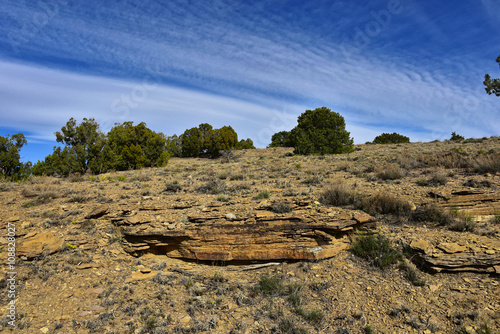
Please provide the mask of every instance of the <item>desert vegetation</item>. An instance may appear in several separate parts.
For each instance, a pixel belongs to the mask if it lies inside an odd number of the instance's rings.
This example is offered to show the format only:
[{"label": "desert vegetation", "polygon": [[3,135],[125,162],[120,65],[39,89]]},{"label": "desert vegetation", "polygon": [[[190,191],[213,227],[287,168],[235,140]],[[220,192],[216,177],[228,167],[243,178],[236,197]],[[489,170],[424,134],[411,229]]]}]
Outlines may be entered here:
[{"label": "desert vegetation", "polygon": [[388,133],[384,133],[376,137],[373,141],[374,144],[390,144],[405,143],[409,143],[410,141],[409,137],[408,137],[395,132],[390,134]]},{"label": "desert vegetation", "polygon": [[[380,333],[388,332],[431,333],[493,333],[499,329],[498,275],[495,271],[500,237],[500,197],[500,141],[499,137],[415,143],[352,145],[347,154],[299,155],[296,147],[271,147],[264,149],[236,150],[251,145],[249,140],[237,141],[228,126],[220,132],[229,138],[214,143],[231,143],[217,156],[209,139],[215,130],[206,124],[187,131],[192,136],[167,137],[147,129],[145,124],[124,123],[116,126],[105,136],[85,136],[86,131],[99,134],[97,125],[90,119],[81,123],[69,122],[58,137],[65,146],[53,154],[68,155],[68,172],[26,174],[15,168],[0,181],[0,201],[2,209],[2,227],[15,223],[21,252],[17,260],[18,271],[17,328],[26,332],[81,333],[241,333],[267,332],[278,333]],[[317,229],[311,233],[301,232],[302,226],[291,227],[285,239],[301,238],[303,233],[320,247],[333,240],[341,245],[335,255],[323,259],[232,262],[224,260],[185,260],[168,248],[132,253],[129,247],[147,248],[144,240],[133,240],[124,232],[135,225],[143,235],[158,227],[175,235],[190,227],[198,228],[197,239],[203,239],[203,229],[216,228],[215,217],[221,217],[230,224],[255,224],[255,235],[260,225],[278,229],[277,217],[287,224],[305,217],[319,224],[330,217],[341,220],[342,234],[332,236],[327,229]],[[92,157],[93,146],[77,143],[82,138],[92,138],[91,143],[108,146],[114,167],[99,175],[88,170],[103,161]],[[8,138],[2,152],[16,159],[23,142],[21,135]],[[46,238],[41,244],[58,243],[54,249],[26,246],[26,241],[34,237]],[[342,228],[345,219],[355,218],[361,221],[373,219],[371,224]],[[146,143],[156,141],[164,150],[151,150]],[[6,256],[7,243],[0,240],[0,256]],[[1,317],[0,328],[8,333],[7,317]],[[456,264],[467,258],[473,259],[469,266]],[[183,140],[192,153],[183,155]],[[0,300],[4,306],[8,299],[3,295]]]}]

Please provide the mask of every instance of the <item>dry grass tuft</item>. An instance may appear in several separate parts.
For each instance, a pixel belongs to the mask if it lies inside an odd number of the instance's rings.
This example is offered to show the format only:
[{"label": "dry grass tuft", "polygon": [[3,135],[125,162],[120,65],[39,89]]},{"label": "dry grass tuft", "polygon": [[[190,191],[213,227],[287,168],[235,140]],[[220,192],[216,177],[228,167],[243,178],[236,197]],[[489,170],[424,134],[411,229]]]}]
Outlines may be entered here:
[{"label": "dry grass tuft", "polygon": [[334,206],[342,206],[354,204],[355,197],[356,197],[352,190],[344,183],[338,183],[323,192],[320,197],[319,202],[325,205]]},{"label": "dry grass tuft", "polygon": [[377,173],[378,178],[384,180],[395,180],[404,178],[406,175],[406,171],[399,166],[397,165],[389,165],[382,170]]}]

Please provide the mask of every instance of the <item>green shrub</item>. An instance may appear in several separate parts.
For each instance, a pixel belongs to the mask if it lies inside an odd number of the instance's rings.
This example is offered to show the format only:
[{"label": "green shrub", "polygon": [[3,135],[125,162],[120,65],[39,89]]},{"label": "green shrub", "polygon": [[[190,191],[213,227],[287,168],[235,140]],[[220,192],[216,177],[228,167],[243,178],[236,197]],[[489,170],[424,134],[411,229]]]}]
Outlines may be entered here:
[{"label": "green shrub", "polygon": [[0,136],[0,179],[4,178],[15,181],[20,180],[29,176],[31,172],[31,162],[25,163],[20,162],[20,151],[23,146],[27,144],[25,136],[21,133],[10,136]]},{"label": "green shrub", "polygon": [[299,327],[297,327],[291,318],[283,318],[278,322],[277,329],[273,328],[273,330],[277,330],[277,333],[290,334],[304,334],[308,332],[303,328]]},{"label": "green shrub", "polygon": [[250,138],[245,139],[247,140],[241,139],[239,142],[236,147],[237,150],[248,149],[256,149],[253,142]]},{"label": "green shrub", "polygon": [[383,269],[398,262],[402,257],[402,253],[393,247],[388,239],[382,235],[378,234],[358,234],[354,239],[351,247],[354,254],[369,261],[379,268]]},{"label": "green shrub", "polygon": [[163,134],[152,131],[143,123],[133,126],[133,122],[125,122],[121,124],[117,124],[106,134],[101,132],[99,124],[93,119],[84,118],[80,124],[72,117],[56,134],[56,141],[65,145],[63,148],[55,147],[53,153],[49,155],[42,161],[37,162],[33,167],[32,171],[34,175],[60,175],[67,176],[74,173],[85,174],[88,170],[97,175],[111,170],[122,170],[137,169],[143,167],[160,167],[166,165],[170,156],[166,149],[166,141]]},{"label": "green shrub", "polygon": [[303,285],[299,283],[294,283],[296,284],[292,284],[287,287],[288,293],[288,301],[296,308],[301,306],[303,301],[302,298]]},{"label": "green shrub", "polygon": [[270,192],[268,190],[264,190],[260,192],[256,195],[255,199],[266,199],[270,197]]},{"label": "green shrub", "polygon": [[492,223],[496,224],[500,224],[500,214],[499,212],[495,212],[493,217],[491,221],[492,221]]},{"label": "green shrub", "polygon": [[219,271],[216,271],[213,276],[211,280],[214,282],[221,283],[227,282],[228,280],[228,279],[224,277],[223,272]]},{"label": "green shrub", "polygon": [[409,143],[410,141],[409,137],[404,136],[395,132],[391,134],[387,133],[384,133],[376,137],[373,141],[374,144],[386,144],[405,143]]},{"label": "green shrub", "polygon": [[280,146],[295,147],[294,153],[299,154],[334,154],[349,153],[354,151],[353,140],[350,136],[350,134],[345,128],[345,120],[341,115],[325,107],[321,107],[313,110],[307,110],[298,117],[297,126],[290,131],[282,131],[273,135],[271,146]]},{"label": "green shrub", "polygon": [[[183,157],[198,157],[208,155],[214,157],[218,157],[221,151],[227,151],[236,148],[239,144],[237,134],[231,126],[224,126],[218,129],[214,129],[210,124],[203,123],[196,127],[188,129],[179,137],[181,149],[181,153]],[[243,146],[247,147],[250,142],[241,143]]]},{"label": "green shrub", "polygon": [[268,274],[261,275],[258,283],[257,284],[256,289],[260,292],[264,294],[271,295],[282,295],[285,291],[285,287],[282,276],[276,275],[271,276]]},{"label": "green shrub", "polygon": [[488,324],[485,322],[476,330],[476,334],[492,334],[492,332]]},{"label": "green shrub", "polygon": [[429,186],[430,184],[429,180],[427,179],[418,179],[416,182],[417,185],[422,186]]},{"label": "green shrub", "polygon": [[465,138],[464,137],[460,135],[455,132],[452,132],[450,140],[455,141],[463,141]]},{"label": "green shrub", "polygon": [[166,183],[165,188],[162,192],[171,192],[175,193],[181,190],[182,190],[182,186],[176,181],[175,181],[171,183]]}]

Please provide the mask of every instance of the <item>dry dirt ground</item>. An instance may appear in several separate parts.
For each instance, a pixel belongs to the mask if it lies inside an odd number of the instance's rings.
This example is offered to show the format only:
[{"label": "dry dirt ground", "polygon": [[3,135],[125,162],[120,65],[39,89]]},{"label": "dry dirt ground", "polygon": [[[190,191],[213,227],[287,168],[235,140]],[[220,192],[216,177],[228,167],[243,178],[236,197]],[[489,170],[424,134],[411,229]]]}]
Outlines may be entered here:
[{"label": "dry dirt ground", "polygon": [[[328,156],[293,156],[287,147],[241,151],[237,160],[228,162],[218,159],[172,158],[165,168],[60,178],[39,177],[20,183],[0,182],[0,248],[4,273],[0,282],[0,332],[17,333],[500,333],[500,290],[499,271],[500,211],[499,200],[500,174],[489,167],[499,165],[500,138],[391,145],[361,145],[351,154]],[[435,269],[420,262],[412,265],[414,254],[406,252],[406,259],[384,269],[377,268],[372,261],[356,256],[349,247],[332,258],[316,261],[279,261],[263,267],[232,263],[185,261],[158,254],[144,254],[137,258],[124,251],[121,230],[111,220],[115,212],[143,203],[176,205],[168,219],[170,225],[186,223],[188,216],[214,213],[239,215],[243,211],[252,211],[264,201],[287,202],[308,201],[312,204],[299,213],[304,215],[328,206],[321,198],[325,191],[340,184],[358,197],[385,193],[409,204],[413,213],[433,204],[458,220],[451,223],[415,219],[413,214],[369,212],[379,220],[370,231],[387,237],[395,249],[422,248],[433,260],[465,252],[477,256],[476,265],[454,271]],[[15,228],[16,257],[12,268],[8,267],[11,248],[9,233]],[[98,217],[86,219],[87,214],[105,203],[110,211]],[[360,232],[353,231],[346,240],[350,245]],[[12,299],[15,303],[15,321],[10,320]],[[466,200],[454,200],[460,193]],[[489,255],[489,264],[480,263]]]}]

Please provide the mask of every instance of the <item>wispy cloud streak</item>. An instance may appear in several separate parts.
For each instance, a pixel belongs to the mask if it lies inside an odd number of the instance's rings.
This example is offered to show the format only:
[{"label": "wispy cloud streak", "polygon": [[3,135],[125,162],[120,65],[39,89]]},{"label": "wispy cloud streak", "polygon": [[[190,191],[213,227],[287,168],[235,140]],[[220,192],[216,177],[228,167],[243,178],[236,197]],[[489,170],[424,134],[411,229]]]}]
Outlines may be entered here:
[{"label": "wispy cloud streak", "polygon": [[[52,138],[52,132],[70,117],[97,117],[109,128],[115,121],[144,121],[169,134],[180,132],[203,121],[224,125],[231,124],[245,137],[253,137],[260,146],[266,146],[275,127],[274,120],[280,112],[296,117],[306,109],[326,105],[345,116],[356,142],[371,140],[377,131],[401,131],[415,140],[446,138],[453,130],[470,137],[494,135],[499,127],[498,102],[483,92],[481,81],[493,60],[482,54],[495,38],[485,32],[497,27],[499,21],[478,22],[485,15],[484,8],[491,8],[491,1],[483,0],[483,9],[464,2],[453,7],[443,4],[431,11],[429,5],[400,0],[400,10],[389,10],[395,1],[366,2],[362,5],[344,1],[321,1],[310,3],[287,1],[279,5],[272,1],[247,2],[218,0],[214,2],[146,1],[139,6],[133,1],[124,0],[114,3],[45,0],[35,4],[7,0],[0,5],[0,72],[7,79],[0,82],[0,96],[3,102],[0,112],[3,126],[29,129],[39,138]],[[37,32],[16,45],[12,44],[23,30],[28,25]],[[361,49],[355,40],[358,30],[368,35],[370,42]],[[45,11],[45,21],[33,20],[51,3],[52,12]],[[280,127],[293,126],[289,116],[288,121],[280,123]],[[381,16],[386,12],[391,13],[390,20]],[[450,37],[459,32],[464,39]]]}]

